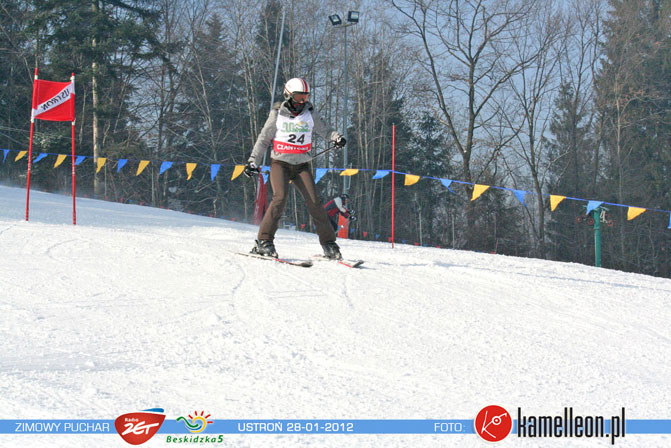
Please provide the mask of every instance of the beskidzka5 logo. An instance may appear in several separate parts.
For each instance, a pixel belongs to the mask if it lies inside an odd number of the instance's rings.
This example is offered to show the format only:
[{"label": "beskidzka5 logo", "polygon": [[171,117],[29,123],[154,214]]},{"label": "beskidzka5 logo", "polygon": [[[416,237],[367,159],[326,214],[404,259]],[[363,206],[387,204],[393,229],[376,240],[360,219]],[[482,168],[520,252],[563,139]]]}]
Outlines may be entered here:
[{"label": "beskidzka5 logo", "polygon": [[165,419],[164,409],[158,408],[154,408],[137,412],[129,413],[119,416],[115,421],[115,427],[120,436],[128,443],[134,445],[139,445],[144,443],[153,437],[157,432]]},{"label": "beskidzka5 logo", "polygon": [[507,410],[499,406],[491,405],[484,408],[479,412],[474,421],[475,429],[476,433],[484,440],[490,442],[497,442],[503,440],[510,434],[512,427],[512,419]]},{"label": "beskidzka5 logo", "polygon": [[188,416],[188,419],[182,416],[176,419],[176,421],[182,421],[188,430],[192,433],[200,433],[205,429],[208,424],[212,424],[214,421],[207,420],[212,414],[204,415],[206,411],[201,411],[200,414],[195,410],[193,417],[190,413]]}]

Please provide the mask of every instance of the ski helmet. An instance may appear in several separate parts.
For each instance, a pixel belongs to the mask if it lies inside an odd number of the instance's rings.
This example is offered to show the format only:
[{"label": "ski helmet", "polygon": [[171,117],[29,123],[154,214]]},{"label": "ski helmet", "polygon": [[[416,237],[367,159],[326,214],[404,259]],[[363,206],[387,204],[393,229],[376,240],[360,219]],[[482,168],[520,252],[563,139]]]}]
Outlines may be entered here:
[{"label": "ski helmet", "polygon": [[307,81],[301,78],[292,78],[286,82],[283,93],[285,100],[292,100],[297,103],[301,103],[307,101],[311,92],[309,85]]},{"label": "ski helmet", "polygon": [[349,199],[349,195],[345,193],[343,193],[340,197],[343,202],[347,202]]}]

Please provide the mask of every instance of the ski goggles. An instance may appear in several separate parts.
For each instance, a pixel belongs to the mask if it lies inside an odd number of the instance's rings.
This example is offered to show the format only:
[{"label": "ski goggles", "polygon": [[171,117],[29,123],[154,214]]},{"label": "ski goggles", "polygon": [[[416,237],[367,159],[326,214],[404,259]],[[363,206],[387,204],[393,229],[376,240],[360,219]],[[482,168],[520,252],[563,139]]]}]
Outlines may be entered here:
[{"label": "ski goggles", "polygon": [[297,92],[292,94],[293,103],[294,102],[300,104],[307,102],[309,100],[310,94],[308,93],[299,93]]}]

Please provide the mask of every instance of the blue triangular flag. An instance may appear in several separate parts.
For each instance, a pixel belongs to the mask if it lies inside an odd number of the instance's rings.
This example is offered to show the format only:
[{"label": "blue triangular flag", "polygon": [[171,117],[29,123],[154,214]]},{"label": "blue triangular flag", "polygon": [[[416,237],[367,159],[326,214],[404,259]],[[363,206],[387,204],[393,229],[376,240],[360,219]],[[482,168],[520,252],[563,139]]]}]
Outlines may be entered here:
[{"label": "blue triangular flag", "polygon": [[86,158],[86,156],[77,156],[76,160],[75,161],[75,165],[77,166],[81,164]]},{"label": "blue triangular flag", "polygon": [[319,182],[319,181],[328,171],[328,169],[322,168],[318,168],[317,170],[316,168],[315,183],[315,184]]},{"label": "blue triangular flag", "polygon": [[265,172],[262,173],[263,183],[266,184],[268,183],[269,174],[268,174]]},{"label": "blue triangular flag", "polygon": [[601,201],[589,201],[587,207],[585,214],[587,215],[594,210],[604,203]]},{"label": "blue triangular flag", "polygon": [[388,173],[389,175],[390,170],[377,170],[375,175],[371,178],[374,179],[379,179],[385,177]]},{"label": "blue triangular flag", "polygon": [[513,190],[513,192],[519,201],[526,207],[525,198],[525,196],[527,192],[522,190]]},{"label": "blue triangular flag", "polygon": [[117,173],[124,167],[128,160],[129,159],[120,159],[117,164]]},{"label": "blue triangular flag", "polygon": [[211,164],[211,180],[213,181],[214,179],[217,175],[220,168],[220,164]]},{"label": "blue triangular flag", "polygon": [[164,173],[164,172],[172,167],[173,163],[174,162],[168,161],[163,161],[160,167],[159,174],[160,175]]},{"label": "blue triangular flag", "polygon": [[381,234],[375,234],[375,238],[378,239],[379,239],[380,235]]},{"label": "blue triangular flag", "polygon": [[4,151],[3,163],[4,163],[6,159],[9,152],[9,150],[7,149],[2,150]]},{"label": "blue triangular flag", "polygon": [[449,191],[455,194],[456,194],[450,187],[452,182],[454,181],[446,179],[441,179],[441,181],[442,185],[446,187]]},{"label": "blue triangular flag", "polygon": [[34,164],[38,162],[48,156],[44,153],[40,153],[35,159],[32,163]]}]

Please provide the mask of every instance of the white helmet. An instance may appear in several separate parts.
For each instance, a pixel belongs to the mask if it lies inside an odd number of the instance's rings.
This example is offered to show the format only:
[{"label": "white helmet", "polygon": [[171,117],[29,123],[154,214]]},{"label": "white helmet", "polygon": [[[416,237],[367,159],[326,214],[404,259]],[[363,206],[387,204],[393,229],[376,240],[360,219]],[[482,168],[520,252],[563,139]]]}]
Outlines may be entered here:
[{"label": "white helmet", "polygon": [[305,79],[299,78],[292,78],[285,83],[283,94],[286,101],[293,97],[294,94],[303,94],[307,95],[311,94],[309,85]]}]

